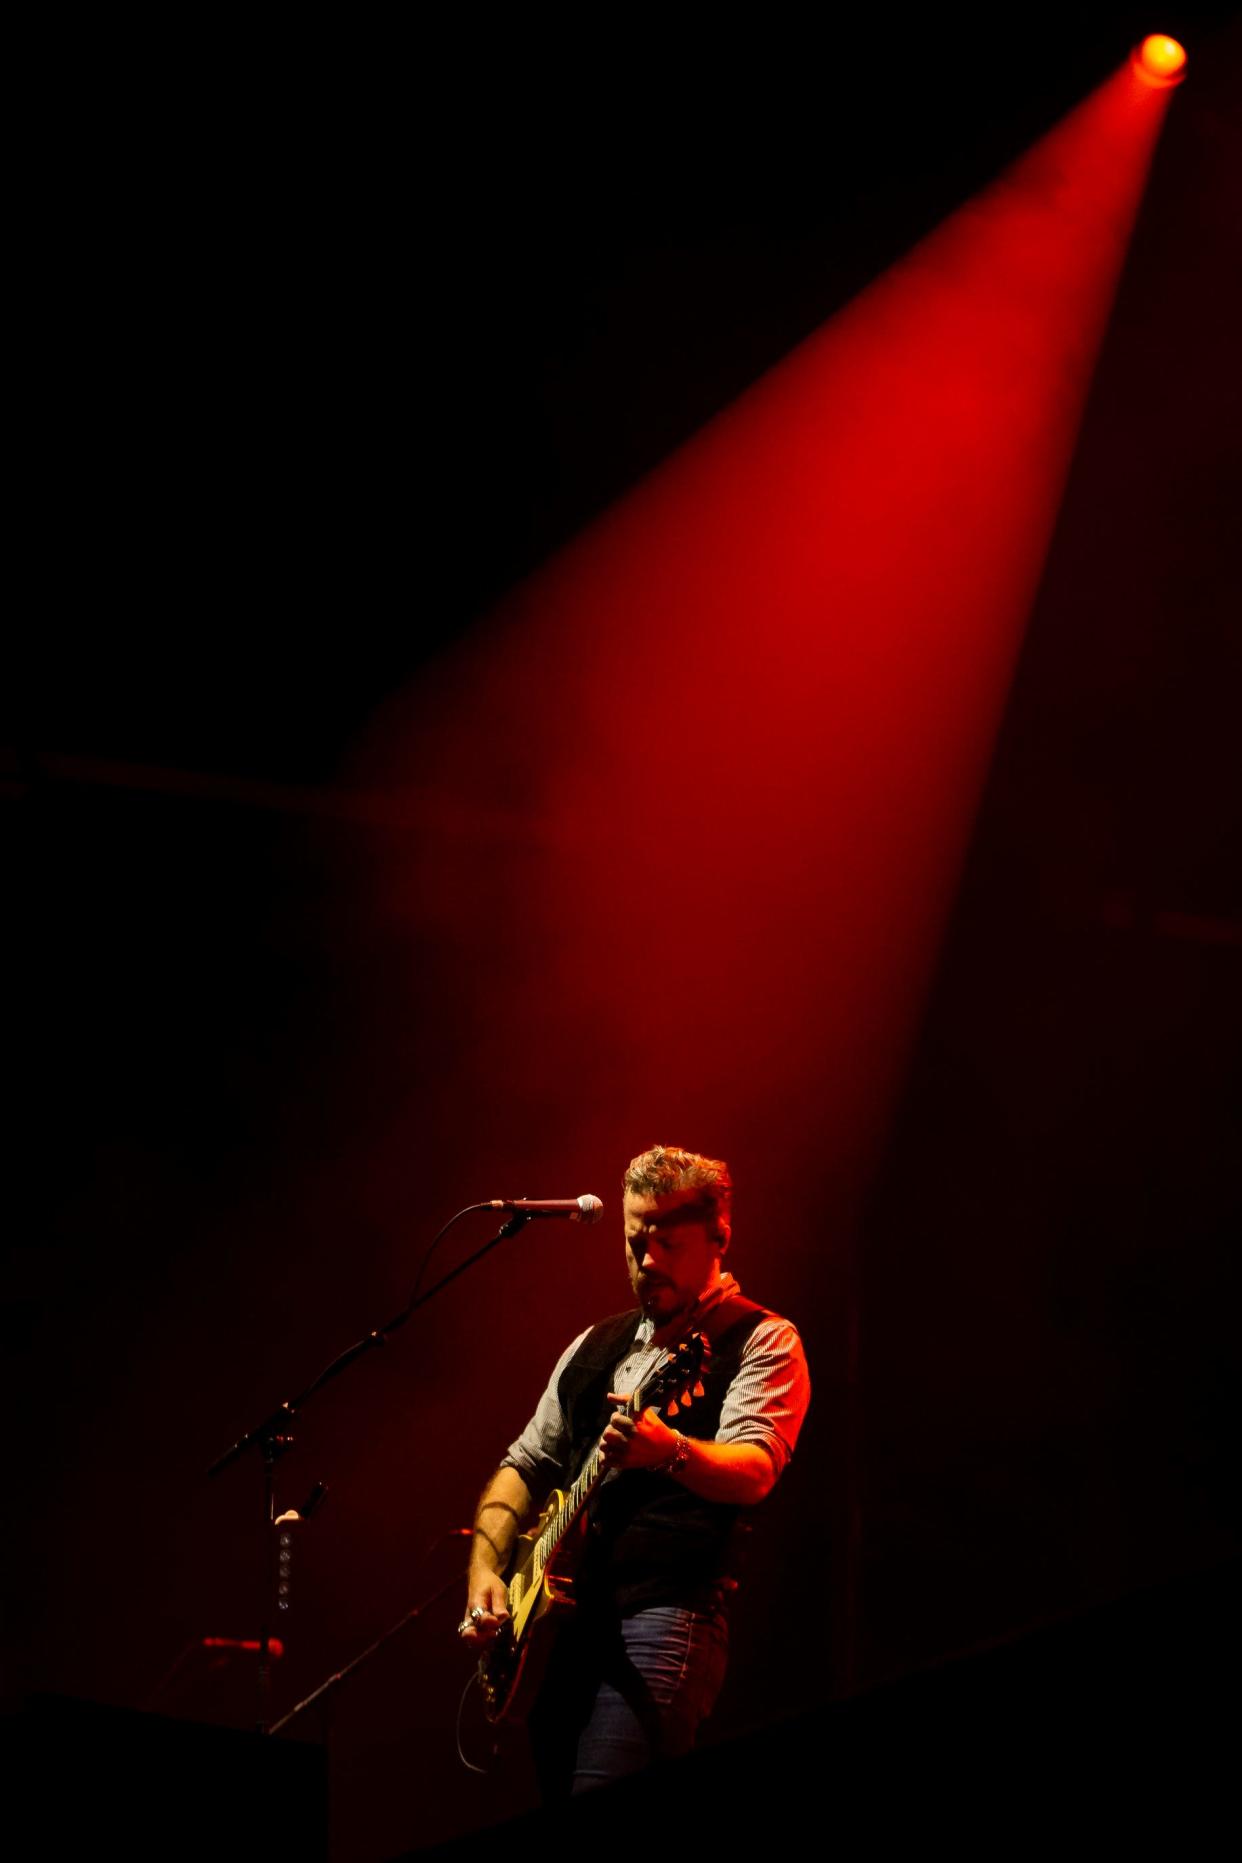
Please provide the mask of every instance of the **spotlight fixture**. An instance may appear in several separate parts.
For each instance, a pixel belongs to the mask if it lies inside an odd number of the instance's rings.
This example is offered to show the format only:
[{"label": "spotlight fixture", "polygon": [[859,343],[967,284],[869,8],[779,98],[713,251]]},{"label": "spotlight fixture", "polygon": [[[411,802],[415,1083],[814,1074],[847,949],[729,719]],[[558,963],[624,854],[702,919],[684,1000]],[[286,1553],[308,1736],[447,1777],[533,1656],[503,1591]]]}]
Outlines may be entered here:
[{"label": "spotlight fixture", "polygon": [[1187,55],[1182,45],[1177,40],[1165,35],[1153,34],[1147,36],[1135,50],[1131,60],[1137,74],[1146,84],[1159,88],[1169,88],[1181,82],[1185,74]]}]

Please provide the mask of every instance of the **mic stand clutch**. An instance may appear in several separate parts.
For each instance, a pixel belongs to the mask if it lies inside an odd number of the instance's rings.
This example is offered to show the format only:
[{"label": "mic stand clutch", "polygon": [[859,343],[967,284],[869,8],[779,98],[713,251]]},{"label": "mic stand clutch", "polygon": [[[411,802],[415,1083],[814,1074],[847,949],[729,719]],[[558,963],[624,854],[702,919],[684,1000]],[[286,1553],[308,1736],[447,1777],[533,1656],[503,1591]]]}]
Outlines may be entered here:
[{"label": "mic stand clutch", "polygon": [[302,1392],[278,1405],[265,1419],[234,1442],[209,1467],[206,1474],[212,1479],[253,1448],[259,1450],[263,1469],[262,1504],[262,1566],[263,1578],[259,1665],[258,1732],[270,1732],[272,1619],[289,1608],[290,1543],[288,1534],[282,1535],[276,1509],[276,1463],[294,1445],[293,1424],[312,1397],[364,1354],[383,1345],[409,1318],[502,1241],[517,1234],[531,1218],[528,1212],[516,1210],[491,1239],[424,1292],[420,1293],[422,1273],[442,1238],[460,1218],[477,1210],[493,1210],[493,1203],[472,1205],[452,1218],[435,1237],[424,1258],[412,1294],[402,1310],[382,1326],[370,1332],[335,1358]]}]

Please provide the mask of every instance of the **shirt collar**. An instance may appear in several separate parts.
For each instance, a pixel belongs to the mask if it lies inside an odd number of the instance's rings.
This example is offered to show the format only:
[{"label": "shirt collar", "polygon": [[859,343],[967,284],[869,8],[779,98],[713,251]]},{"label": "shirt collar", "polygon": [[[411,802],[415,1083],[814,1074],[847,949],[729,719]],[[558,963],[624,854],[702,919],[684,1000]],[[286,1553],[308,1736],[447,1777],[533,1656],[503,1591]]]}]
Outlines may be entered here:
[{"label": "shirt collar", "polygon": [[[725,1271],[718,1282],[695,1306],[687,1316],[685,1324],[688,1328],[722,1302],[740,1294],[740,1285],[732,1273]],[[645,1343],[649,1341],[654,1330],[654,1324],[650,1317],[644,1315],[639,1325],[636,1339]]]}]

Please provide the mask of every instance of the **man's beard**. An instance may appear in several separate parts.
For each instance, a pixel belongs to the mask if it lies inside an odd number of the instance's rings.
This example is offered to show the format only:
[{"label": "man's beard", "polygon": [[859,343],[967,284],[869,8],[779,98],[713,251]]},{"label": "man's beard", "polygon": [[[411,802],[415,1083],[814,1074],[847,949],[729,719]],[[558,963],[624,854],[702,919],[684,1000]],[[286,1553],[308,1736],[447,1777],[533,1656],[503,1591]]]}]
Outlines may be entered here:
[{"label": "man's beard", "polygon": [[663,1325],[676,1317],[692,1303],[667,1281],[650,1281],[641,1276],[637,1291],[644,1314]]}]

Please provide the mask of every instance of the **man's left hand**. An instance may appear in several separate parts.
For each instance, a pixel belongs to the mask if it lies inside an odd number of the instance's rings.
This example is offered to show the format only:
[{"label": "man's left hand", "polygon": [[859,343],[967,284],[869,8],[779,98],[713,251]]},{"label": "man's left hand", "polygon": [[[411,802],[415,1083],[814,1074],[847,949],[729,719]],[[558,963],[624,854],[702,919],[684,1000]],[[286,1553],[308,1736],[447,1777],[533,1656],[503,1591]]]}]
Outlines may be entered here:
[{"label": "man's left hand", "polygon": [[[609,1468],[647,1469],[660,1466],[668,1461],[674,1449],[677,1434],[663,1422],[654,1408],[647,1408],[636,1418],[631,1417],[626,1409],[617,1409],[610,1419],[600,1442],[601,1461]],[[628,1401],[625,1395],[608,1393],[608,1402],[625,1405]]]}]

